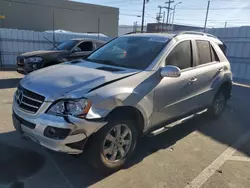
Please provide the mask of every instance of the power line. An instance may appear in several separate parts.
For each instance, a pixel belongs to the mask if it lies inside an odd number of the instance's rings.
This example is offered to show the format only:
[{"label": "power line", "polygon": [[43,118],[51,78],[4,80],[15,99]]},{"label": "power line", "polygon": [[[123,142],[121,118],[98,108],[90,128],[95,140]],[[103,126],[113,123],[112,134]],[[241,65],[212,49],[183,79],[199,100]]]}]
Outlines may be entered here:
[{"label": "power line", "polygon": [[[210,10],[250,10],[250,7],[234,8],[236,7],[229,7],[227,8],[210,8]],[[186,7],[188,8],[176,8],[179,10],[199,10],[203,11],[207,9],[203,8],[190,8]]]}]

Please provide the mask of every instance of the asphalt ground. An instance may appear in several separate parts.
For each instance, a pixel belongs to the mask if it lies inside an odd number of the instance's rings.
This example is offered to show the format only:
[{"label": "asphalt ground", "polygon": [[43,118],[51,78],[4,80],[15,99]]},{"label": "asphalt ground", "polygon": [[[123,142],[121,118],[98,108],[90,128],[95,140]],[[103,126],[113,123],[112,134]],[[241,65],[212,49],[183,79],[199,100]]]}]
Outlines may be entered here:
[{"label": "asphalt ground", "polygon": [[53,152],[46,149],[33,142],[25,140],[14,130],[11,117],[12,111],[12,99],[15,88],[22,76],[14,71],[0,71],[0,188],[82,188],[87,187],[106,188],[126,188],[130,187],[151,188],[250,188],[250,150],[249,146],[250,142],[250,116],[249,112],[250,102],[250,86],[237,84],[233,86],[233,97],[228,103],[223,115],[218,120],[212,120],[203,115],[175,127],[155,137],[144,137],[139,140],[134,157],[123,169],[109,176],[104,176],[89,165],[85,155],[78,157],[73,157],[65,154]]}]

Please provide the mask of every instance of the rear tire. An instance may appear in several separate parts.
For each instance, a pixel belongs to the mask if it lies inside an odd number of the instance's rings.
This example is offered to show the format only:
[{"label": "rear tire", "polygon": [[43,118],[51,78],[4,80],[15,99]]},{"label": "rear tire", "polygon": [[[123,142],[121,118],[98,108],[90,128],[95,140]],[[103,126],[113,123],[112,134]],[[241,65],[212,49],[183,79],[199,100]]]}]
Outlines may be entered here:
[{"label": "rear tire", "polygon": [[215,96],[213,102],[211,106],[208,110],[208,112],[209,116],[213,118],[217,118],[221,115],[225,108],[227,100],[225,92],[224,93],[222,89],[220,89]]},{"label": "rear tire", "polygon": [[122,119],[111,117],[106,125],[102,128],[93,136],[90,144],[87,151],[90,162],[94,167],[100,169],[104,173],[111,173],[116,171],[120,169],[131,156],[135,149],[137,141],[138,135],[138,131],[134,121],[126,119]]}]

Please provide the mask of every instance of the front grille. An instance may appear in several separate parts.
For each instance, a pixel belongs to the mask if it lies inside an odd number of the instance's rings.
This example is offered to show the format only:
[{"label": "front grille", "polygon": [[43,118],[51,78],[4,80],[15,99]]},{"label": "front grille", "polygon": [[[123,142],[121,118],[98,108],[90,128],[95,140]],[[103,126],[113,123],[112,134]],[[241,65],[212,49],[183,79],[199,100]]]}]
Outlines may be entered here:
[{"label": "front grille", "polygon": [[15,95],[15,101],[19,107],[20,108],[30,113],[36,113],[39,109],[43,103],[45,98],[45,97],[30,91],[24,88],[20,85],[19,84],[17,91]]}]

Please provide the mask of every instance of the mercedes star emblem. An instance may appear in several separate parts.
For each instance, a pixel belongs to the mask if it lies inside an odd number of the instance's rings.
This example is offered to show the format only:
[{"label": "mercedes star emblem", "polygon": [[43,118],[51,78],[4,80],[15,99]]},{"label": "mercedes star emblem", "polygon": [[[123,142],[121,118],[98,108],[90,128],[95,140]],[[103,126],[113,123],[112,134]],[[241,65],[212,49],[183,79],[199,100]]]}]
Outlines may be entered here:
[{"label": "mercedes star emblem", "polygon": [[23,94],[22,90],[18,90],[16,94],[16,100],[18,105],[20,105],[22,102],[23,98]]}]

